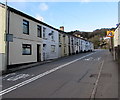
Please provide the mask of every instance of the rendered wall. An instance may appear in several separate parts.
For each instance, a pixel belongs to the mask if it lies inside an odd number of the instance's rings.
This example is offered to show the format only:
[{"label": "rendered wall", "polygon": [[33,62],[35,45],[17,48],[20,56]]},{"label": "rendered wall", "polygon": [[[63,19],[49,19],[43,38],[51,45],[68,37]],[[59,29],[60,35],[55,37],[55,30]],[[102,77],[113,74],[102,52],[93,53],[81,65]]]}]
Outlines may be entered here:
[{"label": "rendered wall", "polygon": [[[38,37],[37,36],[37,25],[41,25],[40,24],[33,21],[22,16],[16,14],[12,12],[10,13],[9,32],[11,34],[13,34],[13,42],[10,42],[9,45],[9,65],[18,64],[24,63],[37,62],[37,44],[41,45],[41,49],[42,47],[42,39]],[[22,55],[22,44],[31,44],[32,48],[32,54],[30,55]],[[23,19],[29,21],[29,35],[23,34]],[[42,48],[41,50],[41,61],[42,59]]]},{"label": "rendered wall", "polygon": [[5,17],[6,19],[5,14],[5,9],[1,4],[0,7],[0,71],[2,71],[6,70],[6,55],[5,50],[6,52],[5,47],[6,46],[5,39]]}]

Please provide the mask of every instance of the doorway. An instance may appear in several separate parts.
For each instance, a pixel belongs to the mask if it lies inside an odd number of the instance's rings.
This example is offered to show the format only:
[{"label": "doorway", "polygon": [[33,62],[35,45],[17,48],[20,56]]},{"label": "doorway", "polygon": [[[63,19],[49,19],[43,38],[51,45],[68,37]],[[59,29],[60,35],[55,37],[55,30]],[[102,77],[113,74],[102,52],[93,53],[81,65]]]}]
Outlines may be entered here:
[{"label": "doorway", "polygon": [[37,44],[37,62],[40,62],[41,60],[41,45],[39,44]]}]

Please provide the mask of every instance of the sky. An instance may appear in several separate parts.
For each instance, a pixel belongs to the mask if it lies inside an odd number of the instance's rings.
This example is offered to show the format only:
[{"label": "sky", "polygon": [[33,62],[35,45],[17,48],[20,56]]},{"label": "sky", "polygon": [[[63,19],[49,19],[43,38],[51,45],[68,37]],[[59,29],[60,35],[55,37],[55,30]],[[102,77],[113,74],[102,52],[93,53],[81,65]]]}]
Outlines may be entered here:
[{"label": "sky", "polygon": [[77,30],[82,31],[91,32],[97,29],[106,28],[110,28],[114,27],[115,29],[117,22],[118,24],[118,2],[90,2],[90,0],[85,0],[82,2],[8,2],[8,5],[16,9],[25,13],[38,19],[58,29],[59,29],[60,26],[64,26],[66,32]]}]

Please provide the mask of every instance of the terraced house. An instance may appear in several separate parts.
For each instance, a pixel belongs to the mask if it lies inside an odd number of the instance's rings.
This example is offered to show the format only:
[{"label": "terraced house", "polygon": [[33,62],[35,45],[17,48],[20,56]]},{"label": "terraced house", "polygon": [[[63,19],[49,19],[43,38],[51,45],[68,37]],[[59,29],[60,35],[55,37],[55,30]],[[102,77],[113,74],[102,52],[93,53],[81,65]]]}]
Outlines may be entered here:
[{"label": "terraced house", "polygon": [[[5,32],[5,6],[2,4],[0,4],[0,11],[2,16],[0,16],[0,22],[2,22],[0,26],[2,27],[0,27],[1,43],[0,41],[1,48],[0,52],[1,52],[2,65],[0,66],[6,66],[11,67],[11,65],[21,64],[37,62],[45,60],[58,58],[58,30],[32,17],[14,9],[9,7],[7,9],[7,35]],[[7,67],[3,67],[2,70],[5,70],[6,68]],[[7,39],[12,39],[12,41],[6,40]],[[7,38],[5,39],[5,33]],[[4,39],[5,40],[7,41],[5,43]],[[7,65],[4,65],[5,64]]]},{"label": "terraced house", "polygon": [[62,27],[59,29],[57,29],[51,26],[32,17],[22,12],[10,7],[7,7],[7,10],[5,10],[6,8],[4,4],[0,4],[0,29],[0,60],[1,62],[0,69],[1,67],[0,71],[6,71],[7,69],[17,65],[33,63],[39,62],[51,59],[55,59],[61,57],[67,56],[73,54],[80,53],[78,52],[83,51],[82,40],[84,44],[86,40],[82,39],[79,37],[74,36],[70,35],[65,32],[64,31],[64,27]]},{"label": "terraced house", "polygon": [[118,3],[118,23],[114,33],[113,42],[113,52],[114,60],[117,60],[120,64],[120,0]]}]

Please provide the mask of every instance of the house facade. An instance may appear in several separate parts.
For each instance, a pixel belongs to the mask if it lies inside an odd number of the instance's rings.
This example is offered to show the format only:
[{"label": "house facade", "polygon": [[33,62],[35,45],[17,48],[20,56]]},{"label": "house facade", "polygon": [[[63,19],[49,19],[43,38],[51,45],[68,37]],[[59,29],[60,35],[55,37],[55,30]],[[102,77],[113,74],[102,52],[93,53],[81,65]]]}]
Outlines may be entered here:
[{"label": "house facade", "polygon": [[[2,16],[0,16],[1,25],[0,30],[0,41],[0,54],[2,70],[6,70],[5,66],[7,65],[8,68],[10,68],[12,64],[13,65],[22,64],[38,62],[46,60],[58,58],[58,33],[57,29],[53,28],[53,27],[46,24],[37,20],[32,17],[14,9],[9,7],[7,9],[7,28],[5,25],[5,6],[2,4],[0,4],[0,12]],[[12,38],[12,41],[7,40],[5,39],[10,39],[8,38]],[[5,33],[5,29],[7,30],[7,34]]]},{"label": "house facade", "polygon": [[50,28],[51,27],[48,27],[44,25],[43,26],[43,31],[42,29],[43,37],[43,60],[46,60],[58,58],[59,54],[58,56],[58,44],[59,46],[58,38],[59,34],[58,31],[55,30]]},{"label": "house facade", "polygon": [[114,45],[112,46],[114,47],[113,50],[114,59],[116,60],[120,60],[120,51],[119,53],[120,49],[120,24],[119,24],[116,29],[114,33],[113,42]]},{"label": "house facade", "polygon": [[0,71],[8,69],[6,68],[7,64],[7,62],[6,55],[7,57],[6,51],[6,47],[7,45],[5,41],[5,27],[6,29],[5,22],[6,24],[5,19],[6,19],[5,14],[6,16],[5,10],[5,6],[1,5],[0,6]]},{"label": "house facade", "polygon": [[63,36],[62,32],[59,32],[59,38],[58,36],[59,42],[58,53],[58,57],[62,57],[63,56],[62,52],[63,46]]}]

